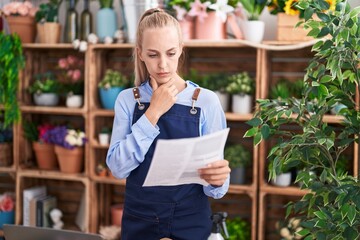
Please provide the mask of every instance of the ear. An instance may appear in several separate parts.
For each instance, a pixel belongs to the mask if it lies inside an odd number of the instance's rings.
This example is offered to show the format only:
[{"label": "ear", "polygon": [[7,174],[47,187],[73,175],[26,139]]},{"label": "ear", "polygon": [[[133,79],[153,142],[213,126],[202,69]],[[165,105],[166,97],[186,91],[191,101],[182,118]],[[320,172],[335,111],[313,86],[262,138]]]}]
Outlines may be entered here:
[{"label": "ear", "polygon": [[136,53],[138,57],[141,61],[144,61],[141,55],[142,53],[141,49],[138,47],[136,47]]}]

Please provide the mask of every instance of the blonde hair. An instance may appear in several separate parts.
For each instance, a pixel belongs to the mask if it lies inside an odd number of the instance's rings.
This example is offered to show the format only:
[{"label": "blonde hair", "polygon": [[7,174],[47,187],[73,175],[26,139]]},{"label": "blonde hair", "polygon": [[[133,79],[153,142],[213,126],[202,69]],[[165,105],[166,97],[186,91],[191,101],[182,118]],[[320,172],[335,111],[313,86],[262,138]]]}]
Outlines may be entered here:
[{"label": "blonde hair", "polygon": [[158,8],[154,8],[146,11],[142,16],[138,24],[136,36],[135,48],[133,54],[135,65],[134,71],[135,75],[134,86],[138,86],[149,78],[149,74],[145,64],[138,56],[137,49],[142,49],[143,34],[146,29],[153,28],[159,28],[167,26],[173,26],[177,29],[179,40],[180,45],[182,45],[182,35],[179,23],[174,17],[167,13],[163,10]]}]

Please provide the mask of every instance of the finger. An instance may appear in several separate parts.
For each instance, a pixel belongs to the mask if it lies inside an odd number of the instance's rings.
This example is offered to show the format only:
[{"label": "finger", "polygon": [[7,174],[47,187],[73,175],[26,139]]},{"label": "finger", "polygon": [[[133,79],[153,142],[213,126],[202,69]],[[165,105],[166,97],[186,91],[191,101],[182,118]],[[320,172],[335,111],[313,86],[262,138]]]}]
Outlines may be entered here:
[{"label": "finger", "polygon": [[153,91],[157,90],[158,86],[158,84],[156,80],[154,80],[156,79],[151,76],[150,77],[150,83],[153,90]]},{"label": "finger", "polygon": [[216,168],[225,167],[229,165],[229,162],[226,160],[219,160],[214,162],[213,162],[207,165],[207,168]]},{"label": "finger", "polygon": [[204,174],[200,175],[200,179],[201,178],[207,181],[225,181],[228,177],[229,174],[228,173],[226,174],[221,174],[215,175],[211,174],[207,175],[209,174]]},{"label": "finger", "polygon": [[170,87],[173,86],[174,80],[173,78],[170,78],[167,82],[162,85],[162,86],[166,87]]}]

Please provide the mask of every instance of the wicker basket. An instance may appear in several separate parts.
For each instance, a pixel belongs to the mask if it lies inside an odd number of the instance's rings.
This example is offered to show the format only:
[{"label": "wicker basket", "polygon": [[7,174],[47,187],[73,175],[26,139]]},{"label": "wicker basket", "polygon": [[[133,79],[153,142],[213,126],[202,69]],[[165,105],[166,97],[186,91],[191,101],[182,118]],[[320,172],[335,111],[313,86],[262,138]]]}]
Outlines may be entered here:
[{"label": "wicker basket", "polygon": [[12,143],[0,143],[0,167],[4,167],[9,166],[12,164],[13,160],[13,150]]}]

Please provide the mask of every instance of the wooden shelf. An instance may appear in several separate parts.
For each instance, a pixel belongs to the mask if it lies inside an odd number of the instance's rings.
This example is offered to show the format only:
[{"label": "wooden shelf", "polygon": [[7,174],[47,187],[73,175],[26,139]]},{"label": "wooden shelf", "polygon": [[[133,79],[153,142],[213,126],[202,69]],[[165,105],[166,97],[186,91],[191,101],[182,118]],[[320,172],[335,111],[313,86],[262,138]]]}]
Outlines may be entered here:
[{"label": "wooden shelf", "polygon": [[270,194],[281,195],[298,196],[302,196],[309,192],[310,191],[303,190],[298,187],[293,186],[285,187],[272,186],[272,185],[265,184],[259,188],[262,193]]},{"label": "wooden shelf", "polygon": [[228,193],[237,194],[253,194],[254,192],[254,186],[252,185],[235,185],[231,184],[229,187]]},{"label": "wooden shelf", "polygon": [[80,174],[70,174],[58,171],[35,170],[30,169],[20,169],[22,170],[18,170],[18,176],[21,177],[29,177],[34,178],[51,179],[60,180],[75,181],[79,181],[83,182],[87,181],[88,177],[84,174],[78,173]]},{"label": "wooden shelf", "polygon": [[16,167],[14,164],[13,166],[5,167],[0,167],[0,174],[1,172],[10,173],[16,173]]},{"label": "wooden shelf", "polygon": [[253,115],[253,114],[249,113],[251,114],[239,114],[230,112],[226,112],[225,115],[227,120],[230,121],[248,121],[252,119]]},{"label": "wooden shelf", "polygon": [[109,145],[101,145],[96,139],[92,139],[90,145],[91,143],[92,147],[99,149],[108,149],[109,147]]},{"label": "wooden shelf", "polygon": [[38,106],[21,106],[20,108],[22,112],[26,113],[30,113],[49,114],[55,114],[74,115],[85,115],[87,114],[87,110],[84,108],[70,108],[63,106],[65,107],[56,107]]},{"label": "wooden shelf", "polygon": [[50,44],[31,43],[27,43],[22,45],[22,47],[25,49],[74,49],[72,44],[68,43],[64,43]]},{"label": "wooden shelf", "polygon": [[124,179],[117,179],[113,177],[106,177],[96,176],[92,176],[91,178],[92,180],[97,182],[98,183],[113,184],[125,186],[126,182],[126,180]]},{"label": "wooden shelf", "polygon": [[113,110],[99,109],[94,109],[96,110],[91,110],[91,114],[94,116],[112,117],[114,117],[114,112]]}]

